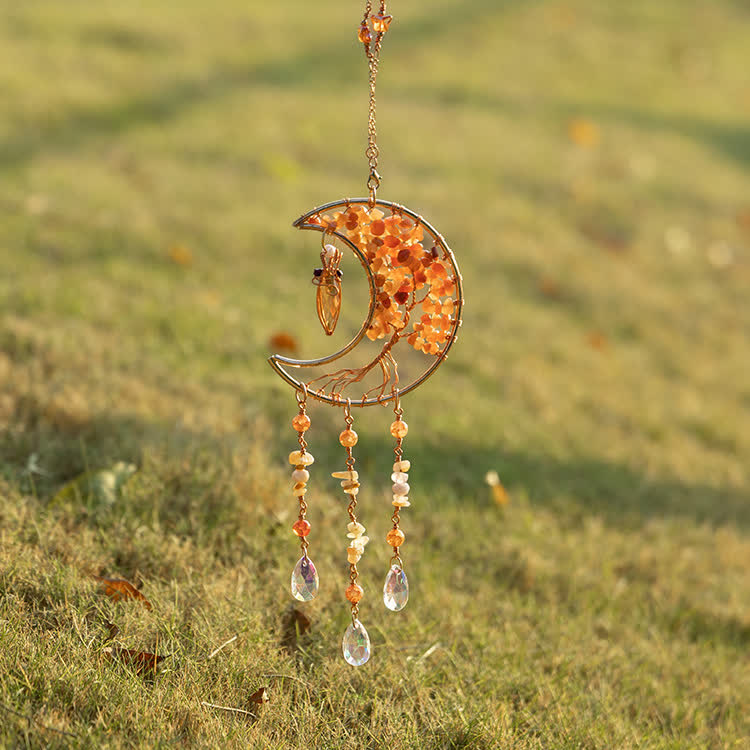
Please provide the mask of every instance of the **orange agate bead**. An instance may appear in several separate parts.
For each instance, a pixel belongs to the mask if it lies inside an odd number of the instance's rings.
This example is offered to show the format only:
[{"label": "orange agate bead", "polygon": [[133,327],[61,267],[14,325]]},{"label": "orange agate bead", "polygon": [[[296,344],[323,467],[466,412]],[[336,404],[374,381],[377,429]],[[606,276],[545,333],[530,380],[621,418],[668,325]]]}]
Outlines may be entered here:
[{"label": "orange agate bead", "polygon": [[370,43],[372,40],[372,36],[366,24],[362,23],[360,26],[358,34],[358,38],[361,43],[366,44]]},{"label": "orange agate bead", "polygon": [[386,537],[386,541],[390,547],[398,547],[402,545],[405,540],[405,536],[404,532],[397,528],[394,528],[389,531]]},{"label": "orange agate bead", "polygon": [[358,441],[358,435],[354,430],[350,429],[346,429],[340,433],[339,440],[342,446],[347,447],[352,447],[356,445]]},{"label": "orange agate bead", "polygon": [[355,583],[351,583],[347,588],[345,594],[348,601],[353,604],[357,604],[363,598],[364,592],[361,586]]},{"label": "orange agate bead", "polygon": [[292,420],[292,426],[295,431],[300,432],[304,432],[308,430],[311,424],[310,418],[305,414],[297,414]]},{"label": "orange agate bead", "polygon": [[372,15],[372,21],[374,30],[379,33],[383,33],[387,32],[393,17],[391,15],[383,14]]},{"label": "orange agate bead", "polygon": [[310,532],[311,528],[311,524],[305,519],[300,519],[294,523],[292,529],[297,536],[302,537],[306,537]]},{"label": "orange agate bead", "polygon": [[403,438],[407,435],[408,431],[408,427],[407,423],[401,420],[397,420],[392,423],[390,427],[390,431],[393,437],[399,438]]}]

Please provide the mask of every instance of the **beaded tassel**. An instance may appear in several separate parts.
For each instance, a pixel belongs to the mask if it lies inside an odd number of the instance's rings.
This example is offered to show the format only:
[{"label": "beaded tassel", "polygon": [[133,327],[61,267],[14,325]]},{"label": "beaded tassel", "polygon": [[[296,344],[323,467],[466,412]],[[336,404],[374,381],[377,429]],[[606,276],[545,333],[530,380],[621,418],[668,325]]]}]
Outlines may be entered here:
[{"label": "beaded tassel", "polygon": [[307,538],[312,527],[306,518],[307,506],[305,499],[309,477],[308,467],[314,463],[314,457],[306,450],[307,444],[304,435],[312,423],[306,412],[306,399],[307,393],[305,388],[302,394],[297,393],[299,412],[292,420],[292,427],[298,434],[299,450],[291,452],[288,460],[294,467],[291,477],[293,482],[293,494],[297,497],[299,504],[298,520],[292,525],[292,530],[300,540],[302,556],[294,568],[291,578],[291,593],[298,601],[309,601],[318,594],[319,580],[315,566],[308,556],[307,552],[309,544]]},{"label": "beaded tassel", "polygon": [[364,534],[366,528],[357,520],[355,512],[360,485],[358,481],[358,472],[354,470],[355,460],[352,453],[352,449],[358,441],[357,433],[352,429],[353,423],[349,402],[345,408],[346,429],[340,433],[339,440],[347,452],[346,471],[332,473],[333,477],[341,480],[341,487],[349,498],[347,510],[350,521],[347,526],[348,532],[347,536],[348,540],[347,557],[349,564],[349,585],[344,593],[351,606],[352,623],[347,627],[342,642],[342,648],[345,660],[352,666],[360,666],[369,660],[371,649],[369,635],[358,618],[359,604],[365,592],[357,581],[359,576],[357,565],[369,540]]},{"label": "beaded tassel", "polygon": [[385,580],[383,595],[384,604],[390,611],[399,611],[406,606],[409,595],[408,579],[403,569],[403,562],[399,551],[405,540],[404,532],[400,528],[400,509],[410,506],[409,496],[408,472],[410,468],[410,461],[403,459],[402,441],[408,432],[408,424],[402,420],[403,412],[396,392],[394,411],[396,419],[390,426],[390,432],[396,439],[396,445],[394,449],[395,460],[391,477],[393,483],[392,487],[394,511],[391,520],[393,525],[386,536],[386,541],[393,551],[389,570]]}]

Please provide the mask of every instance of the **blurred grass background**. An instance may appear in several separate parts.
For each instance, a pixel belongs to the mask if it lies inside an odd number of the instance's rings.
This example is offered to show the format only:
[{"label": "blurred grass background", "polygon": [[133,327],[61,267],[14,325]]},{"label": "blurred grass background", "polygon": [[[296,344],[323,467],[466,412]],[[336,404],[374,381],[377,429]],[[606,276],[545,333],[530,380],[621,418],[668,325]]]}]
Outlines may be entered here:
[{"label": "blurred grass background", "polygon": [[[296,559],[285,457],[294,444],[292,394],[265,363],[272,334],[290,331],[305,358],[333,350],[318,327],[309,276],[318,259],[316,239],[289,227],[295,217],[323,202],[365,192],[366,62],[355,36],[361,8],[338,3],[134,2],[37,1],[4,6],[0,28],[0,213],[0,645],[0,739],[6,746],[495,747],[750,747],[749,578],[750,291],[750,7],[740,0],[601,3],[566,0],[395,3],[379,77],[380,196],[417,209],[446,236],[462,269],[468,301],[461,338],[443,369],[405,403],[413,503],[404,520],[413,601],[401,616],[385,614],[378,593],[387,564],[389,412],[357,413],[362,518],[373,540],[361,567],[366,594],[361,613],[375,643],[372,662],[357,672],[341,662],[339,640],[346,622],[342,499],[328,473],[342,462],[337,414],[313,406],[312,550],[324,589],[307,611],[313,628],[289,647],[287,578]],[[115,622],[120,646],[170,654],[154,681],[101,660]],[[67,481],[124,460],[139,468],[116,498],[81,485],[79,493],[57,494]],[[140,583],[154,610],[103,602],[91,574],[122,576]],[[352,272],[337,340],[358,327],[366,308]],[[201,701],[242,708],[260,685],[269,685],[271,700],[253,719],[204,708]],[[497,470],[510,501],[499,507],[483,479]],[[208,654],[237,632],[237,642],[209,660]]]}]

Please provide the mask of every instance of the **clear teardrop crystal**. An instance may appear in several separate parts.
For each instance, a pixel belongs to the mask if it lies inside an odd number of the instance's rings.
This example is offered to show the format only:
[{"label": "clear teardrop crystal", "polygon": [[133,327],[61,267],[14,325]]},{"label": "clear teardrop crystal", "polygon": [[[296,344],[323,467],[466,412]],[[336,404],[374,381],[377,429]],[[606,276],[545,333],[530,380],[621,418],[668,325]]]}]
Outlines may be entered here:
[{"label": "clear teardrop crystal", "polygon": [[394,564],[391,567],[386,577],[383,592],[383,598],[386,608],[392,611],[400,611],[406,606],[409,596],[409,586],[407,577],[405,573],[399,566]]},{"label": "clear teardrop crystal", "polygon": [[346,661],[353,666],[361,666],[369,660],[371,652],[370,641],[367,631],[359,620],[355,620],[346,630],[343,638],[342,645],[343,654]]},{"label": "clear teardrop crystal", "polygon": [[319,586],[319,580],[316,568],[311,560],[304,554],[295,567],[291,576],[291,590],[293,597],[300,601],[310,601],[316,596]]}]

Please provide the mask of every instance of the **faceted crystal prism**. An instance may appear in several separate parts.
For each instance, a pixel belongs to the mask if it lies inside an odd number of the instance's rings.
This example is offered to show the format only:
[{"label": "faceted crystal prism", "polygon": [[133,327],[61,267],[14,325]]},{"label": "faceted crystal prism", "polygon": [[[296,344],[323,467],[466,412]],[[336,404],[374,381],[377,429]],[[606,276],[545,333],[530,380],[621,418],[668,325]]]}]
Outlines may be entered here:
[{"label": "faceted crystal prism", "polygon": [[343,654],[346,661],[353,666],[361,666],[369,660],[370,656],[370,638],[365,628],[358,619],[355,622],[349,625],[344,635],[342,643]]},{"label": "faceted crystal prism", "polygon": [[392,611],[400,611],[406,606],[409,596],[409,588],[407,576],[403,570],[397,565],[393,565],[387,575],[383,591],[383,598],[386,608]]},{"label": "faceted crystal prism", "polygon": [[304,554],[295,567],[291,576],[291,591],[293,596],[300,601],[310,601],[316,596],[319,586],[319,580],[316,568],[311,560]]}]

